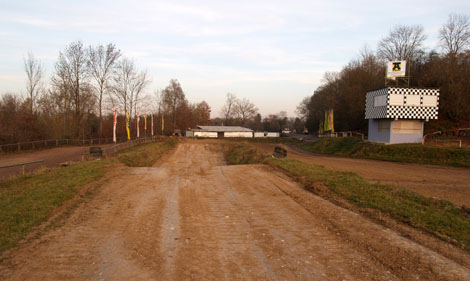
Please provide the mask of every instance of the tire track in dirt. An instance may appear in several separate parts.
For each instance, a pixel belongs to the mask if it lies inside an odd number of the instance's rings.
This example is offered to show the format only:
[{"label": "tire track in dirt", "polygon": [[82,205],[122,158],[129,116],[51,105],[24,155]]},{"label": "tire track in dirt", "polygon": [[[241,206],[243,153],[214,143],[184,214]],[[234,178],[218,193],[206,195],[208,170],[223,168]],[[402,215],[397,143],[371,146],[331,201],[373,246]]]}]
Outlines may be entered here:
[{"label": "tire track in dirt", "polygon": [[[459,207],[463,205],[470,207],[470,169],[442,166],[384,161],[348,158],[311,153],[294,147],[288,147],[288,158],[299,160],[305,162],[324,166],[329,169],[345,171],[351,171],[359,174],[372,183],[395,185],[400,188],[410,189],[427,197],[432,197],[451,201]],[[259,150],[266,154],[272,154],[275,144],[253,143]]]},{"label": "tire track in dirt", "polygon": [[470,274],[469,268],[443,256],[357,214],[333,204],[307,191],[283,175],[261,165],[225,166],[220,146],[199,141],[189,141],[179,145],[175,152],[160,166],[149,168],[120,168],[110,180],[99,189],[95,196],[76,209],[63,225],[49,231],[36,240],[23,244],[0,264],[0,279],[5,280],[417,280],[465,280]]}]

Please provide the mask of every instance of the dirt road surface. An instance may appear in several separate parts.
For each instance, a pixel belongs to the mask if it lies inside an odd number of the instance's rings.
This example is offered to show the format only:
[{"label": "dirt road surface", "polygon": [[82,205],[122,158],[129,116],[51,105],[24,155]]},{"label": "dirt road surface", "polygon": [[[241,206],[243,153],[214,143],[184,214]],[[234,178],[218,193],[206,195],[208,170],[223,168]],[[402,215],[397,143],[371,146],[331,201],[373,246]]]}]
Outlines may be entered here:
[{"label": "dirt road surface", "polygon": [[[441,166],[419,164],[403,163],[362,159],[355,159],[324,155],[311,153],[290,147],[288,150],[288,158],[296,159],[305,162],[321,165],[330,169],[356,172],[372,183],[387,184],[394,185],[398,187],[410,189],[425,196],[448,200],[460,207],[463,205],[470,207],[470,169]],[[268,154],[273,152],[275,144],[254,144],[264,153]]]},{"label": "dirt road surface", "polygon": [[162,164],[149,168],[122,168],[114,173],[92,198],[76,209],[63,225],[48,231],[39,238],[25,243],[7,255],[0,267],[0,280],[468,280],[470,269],[467,254],[458,262],[445,257],[357,214],[337,206],[306,191],[286,177],[261,165],[225,166],[219,145],[193,141],[180,144],[175,152]]},{"label": "dirt road surface", "polygon": [[[65,162],[74,161],[81,161],[82,154],[89,151],[90,146],[74,146],[72,147],[62,147],[29,152],[0,155],[0,166],[9,165],[40,160],[44,160],[44,163],[31,164],[26,166],[25,171],[30,172],[42,167],[56,167]],[[0,180],[4,179],[12,175],[18,174],[22,168],[20,167],[13,167],[11,168],[4,168],[0,169]],[[96,145],[103,147],[107,147],[113,145],[111,144]]]}]

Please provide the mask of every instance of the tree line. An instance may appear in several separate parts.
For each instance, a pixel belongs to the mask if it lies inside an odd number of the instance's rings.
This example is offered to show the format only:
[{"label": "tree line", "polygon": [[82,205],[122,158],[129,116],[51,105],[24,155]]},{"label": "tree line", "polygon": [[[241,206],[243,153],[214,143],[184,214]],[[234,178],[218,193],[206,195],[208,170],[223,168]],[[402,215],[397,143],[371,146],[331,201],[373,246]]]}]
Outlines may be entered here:
[{"label": "tree line", "polygon": [[[80,40],[69,44],[59,55],[48,84],[43,64],[30,53],[24,60],[24,68],[26,75],[26,97],[12,93],[5,93],[0,100],[0,121],[2,129],[0,133],[0,143],[10,143],[42,139],[59,138],[107,138],[112,137],[113,108],[118,110],[118,135],[125,136],[125,117],[127,111],[130,118],[130,127],[133,137],[138,125],[144,133],[145,122],[135,123],[138,112],[143,118],[153,118],[156,134],[170,134],[176,129],[183,129],[200,124],[209,124],[211,110],[207,102],[191,103],[187,100],[181,86],[174,78],[166,89],[149,94],[149,85],[151,81],[146,71],[139,69],[134,59],[124,56],[115,44],[85,46]],[[148,119],[149,134],[152,120]]]},{"label": "tree line", "polygon": [[[325,110],[334,109],[335,125],[335,131],[347,131],[352,130],[366,132],[368,124],[365,118],[365,98],[366,92],[383,87],[387,82],[390,86],[415,87],[431,87],[440,89],[439,106],[439,118],[426,123],[425,130],[432,130],[454,128],[460,126],[468,126],[470,118],[470,16],[461,14],[451,14],[439,30],[439,45],[430,51],[425,51],[423,45],[427,37],[422,26],[418,25],[409,26],[397,25],[384,37],[378,43],[376,52],[365,47],[360,51],[360,55],[351,61],[338,72],[325,72],[322,83],[315,91],[313,95],[303,99],[297,109],[297,113],[305,120],[309,130],[314,132],[318,131],[319,123],[323,121]],[[404,81],[385,81],[385,69],[386,61],[406,60],[409,67],[407,74],[410,78],[409,85]]]},{"label": "tree line", "polygon": [[281,132],[285,129],[289,129],[291,131],[295,131],[298,133],[302,133],[304,128],[304,122],[298,117],[293,117],[287,118],[287,111],[282,111],[276,114],[269,114],[263,118],[259,112],[257,107],[247,98],[238,98],[234,93],[226,93],[226,101],[220,112],[220,117],[213,120],[215,124],[230,126],[240,126],[249,128],[257,132],[267,131],[268,132]]}]

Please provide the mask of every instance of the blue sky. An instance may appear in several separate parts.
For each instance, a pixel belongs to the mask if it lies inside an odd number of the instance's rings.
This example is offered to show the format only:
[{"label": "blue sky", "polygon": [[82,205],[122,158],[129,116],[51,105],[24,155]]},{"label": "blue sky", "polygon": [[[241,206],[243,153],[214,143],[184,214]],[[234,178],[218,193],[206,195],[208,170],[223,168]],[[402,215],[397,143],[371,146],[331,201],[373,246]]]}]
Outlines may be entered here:
[{"label": "blue sky", "polygon": [[134,57],[139,68],[147,70],[153,82],[148,89],[149,93],[167,86],[170,79],[175,78],[179,80],[190,102],[207,101],[212,108],[212,117],[218,116],[228,91],[242,98],[247,98],[256,104],[262,115],[287,111],[289,116],[295,116],[295,108],[304,97],[311,95],[320,84],[324,71],[337,71],[357,55],[362,47],[366,45],[374,51],[377,43],[396,24],[422,24],[428,37],[425,47],[429,50],[436,47],[438,30],[452,12],[470,14],[470,1],[329,1],[142,1],[87,1],[10,1],[0,0],[0,94],[10,91],[17,93],[24,92],[25,78],[23,67],[23,59],[29,51],[42,61],[46,69],[48,83],[59,53],[72,41],[81,40],[85,45],[115,43],[125,56]]}]

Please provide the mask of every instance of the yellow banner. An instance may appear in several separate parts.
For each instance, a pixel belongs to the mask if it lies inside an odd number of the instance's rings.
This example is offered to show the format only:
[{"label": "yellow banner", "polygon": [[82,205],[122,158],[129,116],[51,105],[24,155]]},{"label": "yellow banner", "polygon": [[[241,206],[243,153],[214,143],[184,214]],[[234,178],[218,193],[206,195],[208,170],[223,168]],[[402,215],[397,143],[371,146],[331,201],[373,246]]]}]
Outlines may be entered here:
[{"label": "yellow banner", "polygon": [[127,132],[128,140],[130,140],[130,135],[129,122],[130,122],[129,118],[129,114],[127,110],[126,111],[126,128]]},{"label": "yellow banner", "polygon": [[146,131],[147,127],[147,115],[145,112],[144,119],[145,123],[144,128]]},{"label": "yellow banner", "polygon": [[164,115],[162,115],[162,134],[164,130]]}]

